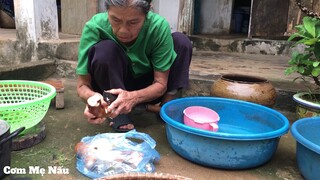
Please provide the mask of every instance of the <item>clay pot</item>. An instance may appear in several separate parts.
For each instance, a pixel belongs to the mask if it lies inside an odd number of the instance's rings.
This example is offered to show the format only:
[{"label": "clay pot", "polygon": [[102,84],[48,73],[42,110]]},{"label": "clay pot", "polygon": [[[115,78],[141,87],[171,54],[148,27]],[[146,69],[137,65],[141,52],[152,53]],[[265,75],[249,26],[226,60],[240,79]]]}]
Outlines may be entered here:
[{"label": "clay pot", "polygon": [[235,99],[247,101],[263,105],[271,107],[275,104],[276,98],[276,91],[272,84],[266,79],[260,77],[244,75],[236,74],[224,74],[216,81],[212,84],[210,93],[213,96]]}]

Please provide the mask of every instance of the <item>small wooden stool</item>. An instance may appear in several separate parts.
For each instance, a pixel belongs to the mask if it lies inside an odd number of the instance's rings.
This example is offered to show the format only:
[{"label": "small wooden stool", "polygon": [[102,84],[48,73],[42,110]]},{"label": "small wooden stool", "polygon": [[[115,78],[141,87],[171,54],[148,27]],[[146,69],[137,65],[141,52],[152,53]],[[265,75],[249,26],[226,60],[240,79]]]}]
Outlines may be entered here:
[{"label": "small wooden stool", "polygon": [[64,107],[64,87],[62,81],[60,80],[49,79],[49,80],[42,81],[42,82],[52,85],[54,88],[55,86],[56,92],[56,97],[54,98],[55,100],[55,105],[56,109],[63,109]]}]

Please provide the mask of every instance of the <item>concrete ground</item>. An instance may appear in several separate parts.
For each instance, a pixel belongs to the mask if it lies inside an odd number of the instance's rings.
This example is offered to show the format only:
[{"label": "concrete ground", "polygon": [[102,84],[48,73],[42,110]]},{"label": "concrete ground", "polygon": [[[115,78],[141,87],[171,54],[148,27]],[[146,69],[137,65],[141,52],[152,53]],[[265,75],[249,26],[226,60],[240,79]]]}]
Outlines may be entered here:
[{"label": "concrete ground", "polygon": [[[29,148],[18,151],[11,152],[12,157],[11,168],[20,169],[37,166],[44,169],[48,172],[48,166],[59,166],[69,171],[67,174],[56,175],[44,174],[43,176],[39,174],[12,174],[5,179],[88,179],[76,170],[76,160],[74,147],[84,136],[92,136],[101,133],[106,133],[113,132],[112,129],[105,124],[101,125],[93,125],[88,123],[83,115],[84,105],[77,96],[76,89],[76,79],[71,77],[66,77],[59,75],[55,75],[51,78],[57,78],[62,80],[65,87],[64,98],[65,96],[65,108],[61,110],[56,110],[52,104],[44,119],[42,120],[45,125],[46,138],[41,142]],[[136,129],[141,132],[149,134],[157,143],[156,149],[160,153],[161,157],[160,161],[156,164],[156,173],[166,173],[183,176],[198,180],[217,179],[236,179],[240,180],[245,179],[260,180],[277,179],[281,180],[294,179],[303,179],[297,167],[295,153],[295,141],[289,132],[285,135],[281,137],[278,149],[270,161],[260,167],[244,170],[227,170],[205,167],[191,162],[181,157],[172,150],[166,139],[165,124],[156,114],[141,111],[135,111],[132,115]],[[205,96],[209,95],[210,87],[213,82],[223,74],[228,73],[236,73],[262,76],[270,80],[274,85],[278,93],[277,103],[273,108],[284,114],[292,124],[296,119],[294,109],[295,105],[291,97],[292,93],[302,90],[303,86],[299,83],[291,83],[295,75],[285,77],[284,73],[289,57],[281,56],[246,54],[223,52],[209,52],[195,51],[190,70],[190,88],[184,92],[184,96]],[[13,36],[9,33],[8,37]]]},{"label": "concrete ground", "polygon": [[[112,129],[105,124],[99,125],[94,125],[87,123],[83,115],[84,105],[77,96],[76,91],[76,81],[73,79],[63,79],[65,86],[65,109],[57,110],[52,105],[43,120],[46,130],[46,138],[38,144],[26,149],[12,152],[12,159],[11,168],[27,168],[30,166],[39,166],[47,170],[49,166],[62,166],[69,170],[69,174],[61,175],[54,175],[44,174],[43,176],[38,174],[34,175],[29,174],[23,175],[10,175],[11,179],[29,178],[32,179],[88,179],[75,169],[76,160],[74,147],[83,137],[95,135],[101,133],[113,132]],[[296,163],[295,152],[295,141],[289,133],[281,137],[278,149],[273,157],[269,162],[262,166],[246,170],[227,170],[205,167],[193,163],[177,155],[171,148],[166,139],[165,123],[154,114],[145,112],[136,112],[132,115],[137,131],[149,134],[157,143],[156,149],[161,154],[161,160],[156,165],[156,172],[174,174],[201,180],[214,179],[272,179],[301,179]],[[282,112],[292,121],[294,120],[294,113],[286,112]]]}]

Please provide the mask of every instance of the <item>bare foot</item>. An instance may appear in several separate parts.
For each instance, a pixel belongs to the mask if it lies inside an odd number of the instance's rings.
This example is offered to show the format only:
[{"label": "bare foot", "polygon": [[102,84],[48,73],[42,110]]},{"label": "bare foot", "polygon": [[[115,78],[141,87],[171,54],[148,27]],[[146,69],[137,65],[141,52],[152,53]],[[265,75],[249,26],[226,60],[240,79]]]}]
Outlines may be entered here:
[{"label": "bare foot", "polygon": [[146,106],[146,110],[150,112],[157,113],[159,113],[160,112],[161,106],[157,104],[147,104]]},{"label": "bare foot", "polygon": [[147,111],[155,113],[159,113],[161,108],[164,103],[165,105],[165,103],[177,98],[175,95],[167,94],[165,94],[160,104],[148,104],[146,105],[146,109]]}]

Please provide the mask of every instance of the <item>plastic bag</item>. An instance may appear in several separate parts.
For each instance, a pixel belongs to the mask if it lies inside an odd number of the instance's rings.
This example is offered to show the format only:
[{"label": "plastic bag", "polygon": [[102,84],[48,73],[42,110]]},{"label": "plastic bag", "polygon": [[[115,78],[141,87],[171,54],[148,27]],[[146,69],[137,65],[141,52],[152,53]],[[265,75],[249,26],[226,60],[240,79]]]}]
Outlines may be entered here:
[{"label": "plastic bag", "polygon": [[132,130],[126,133],[106,133],[82,138],[81,142],[78,143],[75,148],[77,155],[76,169],[83,174],[91,178],[99,178],[116,174],[135,172],[154,172],[155,168],[153,163],[159,161],[160,157],[159,153],[155,150],[156,142],[147,134]]}]

